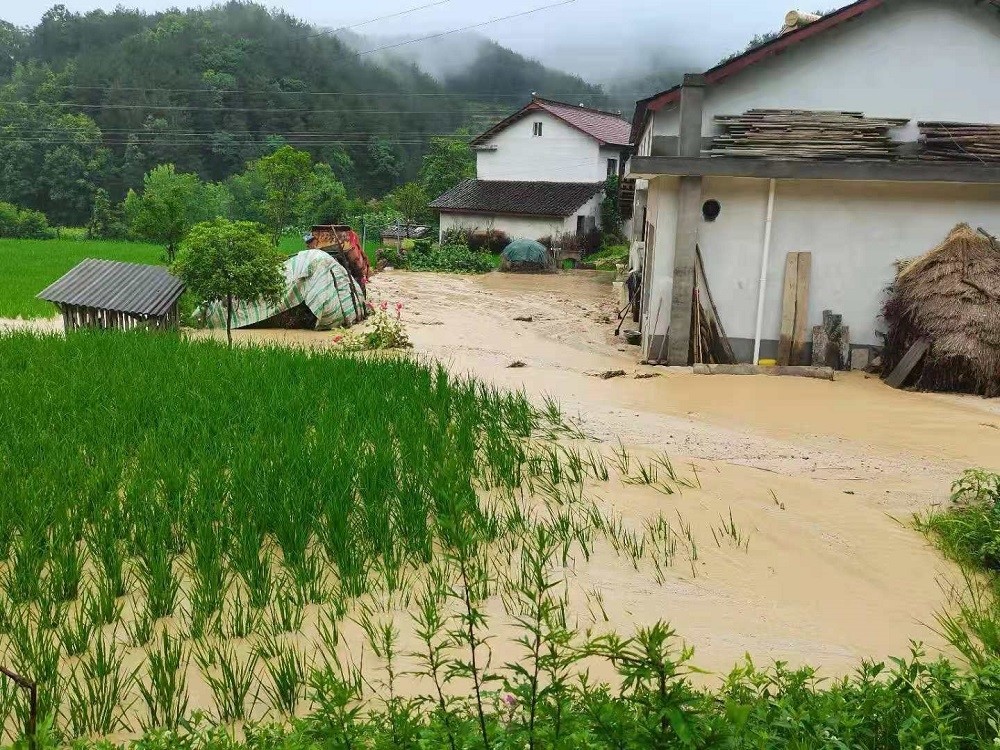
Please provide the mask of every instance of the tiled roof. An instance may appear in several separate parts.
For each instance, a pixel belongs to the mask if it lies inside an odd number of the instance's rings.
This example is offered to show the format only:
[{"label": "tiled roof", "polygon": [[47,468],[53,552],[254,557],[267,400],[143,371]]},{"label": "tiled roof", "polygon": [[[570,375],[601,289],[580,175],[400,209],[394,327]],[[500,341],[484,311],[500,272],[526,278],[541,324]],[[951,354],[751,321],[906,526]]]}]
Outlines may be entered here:
[{"label": "tiled roof", "polygon": [[572,127],[592,137],[604,145],[625,147],[629,145],[631,125],[617,114],[590,108],[535,97],[532,102],[514,114],[500,122],[472,141],[472,145],[481,145],[512,124],[534,112],[544,111],[565,122]]},{"label": "tiled roof", "polygon": [[565,183],[509,181],[488,181],[471,179],[464,181],[432,202],[429,207],[444,211],[450,211],[491,214],[512,214],[534,216],[561,217],[569,216],[603,189],[603,183]]},{"label": "tiled roof", "polygon": [[94,259],[86,259],[36,296],[41,299],[59,304],[96,308],[135,315],[161,316],[169,312],[184,290],[184,282],[170,274],[165,267]]}]

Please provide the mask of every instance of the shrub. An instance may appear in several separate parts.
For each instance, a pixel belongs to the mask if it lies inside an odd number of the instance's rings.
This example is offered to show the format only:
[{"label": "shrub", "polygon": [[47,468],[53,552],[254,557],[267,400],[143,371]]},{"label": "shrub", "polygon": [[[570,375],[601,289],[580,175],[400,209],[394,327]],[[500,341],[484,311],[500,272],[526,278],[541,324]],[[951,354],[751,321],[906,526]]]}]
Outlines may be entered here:
[{"label": "shrub", "polygon": [[510,238],[504,231],[492,229],[494,230],[474,231],[469,235],[467,244],[470,250],[477,252],[501,253],[511,242]]},{"label": "shrub", "polygon": [[29,209],[21,209],[9,203],[0,202],[0,237],[24,239],[49,239],[55,237],[55,232],[49,225],[47,218],[42,212]]},{"label": "shrub", "polygon": [[585,262],[593,265],[599,270],[615,270],[617,264],[628,264],[630,248],[626,245],[613,245],[590,254],[585,257]]},{"label": "shrub", "polygon": [[938,512],[917,520],[918,527],[934,536],[944,552],[957,561],[1000,571],[1000,476],[983,470],[968,470],[953,485],[952,500],[955,505],[946,512]]},{"label": "shrub", "polygon": [[408,263],[407,258],[407,254],[399,248],[392,246],[379,248],[377,252],[377,267],[381,267],[406,268]]},{"label": "shrub", "polygon": [[485,273],[495,269],[495,265],[488,254],[473,252],[465,245],[445,245],[431,248],[427,253],[413,253],[407,259],[409,268],[413,270],[464,273]]}]

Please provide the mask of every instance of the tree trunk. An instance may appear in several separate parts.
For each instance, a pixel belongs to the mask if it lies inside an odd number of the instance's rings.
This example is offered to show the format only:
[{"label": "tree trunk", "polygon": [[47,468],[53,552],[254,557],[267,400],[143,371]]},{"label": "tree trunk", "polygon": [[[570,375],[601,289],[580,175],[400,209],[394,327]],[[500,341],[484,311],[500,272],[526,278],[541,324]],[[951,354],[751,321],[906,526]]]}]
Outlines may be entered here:
[{"label": "tree trunk", "polygon": [[232,316],[232,295],[228,293],[226,300],[226,327],[228,347],[232,345],[232,334],[231,330]]}]

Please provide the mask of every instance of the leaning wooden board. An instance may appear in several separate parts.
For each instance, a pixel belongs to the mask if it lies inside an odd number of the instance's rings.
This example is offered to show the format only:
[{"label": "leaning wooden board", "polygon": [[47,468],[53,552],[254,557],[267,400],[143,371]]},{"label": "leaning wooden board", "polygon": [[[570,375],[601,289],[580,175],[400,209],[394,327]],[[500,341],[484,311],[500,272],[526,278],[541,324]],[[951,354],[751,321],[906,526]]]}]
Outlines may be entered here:
[{"label": "leaning wooden board", "polygon": [[885,382],[892,387],[897,388],[901,388],[907,380],[912,372],[920,363],[930,348],[930,341],[925,338],[920,338],[913,344],[900,361],[896,368],[885,378]]},{"label": "leaning wooden board", "polygon": [[806,355],[811,267],[811,252],[792,252],[787,255],[786,260],[782,299],[781,325],[777,361],[779,366],[798,365],[806,364]]}]

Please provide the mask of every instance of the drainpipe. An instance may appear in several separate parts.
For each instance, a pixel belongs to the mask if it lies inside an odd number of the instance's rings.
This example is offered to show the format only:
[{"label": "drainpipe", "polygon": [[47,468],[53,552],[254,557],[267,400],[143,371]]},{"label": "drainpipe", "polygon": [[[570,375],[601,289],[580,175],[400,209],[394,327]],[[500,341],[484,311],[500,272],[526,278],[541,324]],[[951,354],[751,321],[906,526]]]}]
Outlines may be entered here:
[{"label": "drainpipe", "polygon": [[769,191],[765,222],[765,228],[761,264],[754,343],[753,358],[752,364],[756,365],[759,361],[762,335],[762,329],[768,266],[772,231],[776,186],[776,180],[772,178],[769,182]]}]

